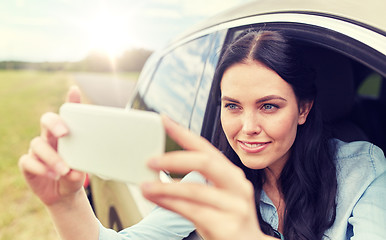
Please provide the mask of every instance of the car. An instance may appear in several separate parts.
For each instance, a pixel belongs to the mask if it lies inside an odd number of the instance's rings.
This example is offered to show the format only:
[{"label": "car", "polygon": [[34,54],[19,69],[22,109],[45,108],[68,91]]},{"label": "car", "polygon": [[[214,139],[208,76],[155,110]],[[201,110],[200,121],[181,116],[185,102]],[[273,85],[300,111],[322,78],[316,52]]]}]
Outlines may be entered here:
[{"label": "car", "polygon": [[[334,136],[345,141],[367,140],[386,150],[386,16],[384,12],[386,4],[383,0],[356,1],[310,0],[261,0],[235,8],[211,18],[183,33],[163,49],[154,53],[147,61],[140,75],[136,89],[127,107],[163,113],[169,116],[181,125],[213,142],[216,138],[219,121],[219,97],[213,90],[218,83],[213,79],[216,66],[225,46],[246,29],[257,29],[282,31],[303,45],[308,60],[317,73],[318,101],[324,115],[324,120],[332,126]],[[148,214],[154,206],[143,198],[137,186],[103,179],[92,175],[90,180],[94,211],[103,225],[119,230],[135,224]],[[179,149],[179,146],[169,139],[166,144],[167,151]]]}]

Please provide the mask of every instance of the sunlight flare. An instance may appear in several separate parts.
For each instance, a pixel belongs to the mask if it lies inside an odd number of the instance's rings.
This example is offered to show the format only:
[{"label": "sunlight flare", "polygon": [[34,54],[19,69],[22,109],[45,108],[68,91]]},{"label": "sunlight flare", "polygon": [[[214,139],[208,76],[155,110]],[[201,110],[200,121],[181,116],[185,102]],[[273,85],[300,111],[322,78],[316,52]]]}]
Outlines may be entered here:
[{"label": "sunlight flare", "polygon": [[91,20],[86,28],[88,32],[90,45],[90,49],[94,51],[104,52],[104,53],[108,54],[110,58],[114,59],[121,54],[127,49],[133,45],[132,38],[130,37],[130,33],[132,30],[129,19],[126,16],[126,18],[113,15],[106,12],[101,12],[91,19]]}]

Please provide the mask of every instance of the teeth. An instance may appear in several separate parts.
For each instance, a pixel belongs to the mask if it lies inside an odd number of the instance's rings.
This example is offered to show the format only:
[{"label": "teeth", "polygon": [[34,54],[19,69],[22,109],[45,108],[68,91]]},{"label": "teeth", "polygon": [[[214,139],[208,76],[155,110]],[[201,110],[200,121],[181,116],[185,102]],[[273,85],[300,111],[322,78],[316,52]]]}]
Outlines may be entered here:
[{"label": "teeth", "polygon": [[253,144],[245,143],[243,144],[250,148],[254,148],[264,145],[262,144]]}]

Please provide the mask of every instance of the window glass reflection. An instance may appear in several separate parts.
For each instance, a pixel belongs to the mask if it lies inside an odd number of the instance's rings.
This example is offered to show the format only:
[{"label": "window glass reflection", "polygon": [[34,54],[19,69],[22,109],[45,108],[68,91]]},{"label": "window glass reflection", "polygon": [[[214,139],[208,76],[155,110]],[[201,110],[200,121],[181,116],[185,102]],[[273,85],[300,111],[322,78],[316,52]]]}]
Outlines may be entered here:
[{"label": "window glass reflection", "polygon": [[201,134],[202,125],[205,113],[214,75],[216,66],[217,66],[219,58],[223,44],[226,35],[226,31],[217,32],[214,38],[209,56],[206,63],[204,73],[201,81],[199,90],[196,98],[196,102],[192,117],[190,129],[197,134]]},{"label": "window glass reflection", "polygon": [[157,70],[154,75],[150,86],[143,100],[144,100],[143,104],[149,109],[162,113],[165,113],[173,119],[183,125],[188,126],[192,109],[195,99],[196,91],[201,78],[208,52],[210,43],[210,37],[206,36],[192,41],[175,49],[171,52],[164,56],[159,65]]}]

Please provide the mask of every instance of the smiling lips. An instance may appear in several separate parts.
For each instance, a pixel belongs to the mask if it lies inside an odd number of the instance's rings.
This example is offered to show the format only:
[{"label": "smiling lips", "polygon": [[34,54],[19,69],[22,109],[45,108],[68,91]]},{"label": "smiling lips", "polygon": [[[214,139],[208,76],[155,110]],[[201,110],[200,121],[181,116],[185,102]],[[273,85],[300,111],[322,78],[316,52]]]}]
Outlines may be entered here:
[{"label": "smiling lips", "polygon": [[238,141],[239,145],[245,152],[250,153],[257,153],[262,151],[272,142],[252,142]]}]

